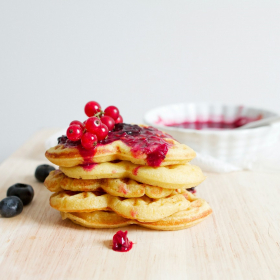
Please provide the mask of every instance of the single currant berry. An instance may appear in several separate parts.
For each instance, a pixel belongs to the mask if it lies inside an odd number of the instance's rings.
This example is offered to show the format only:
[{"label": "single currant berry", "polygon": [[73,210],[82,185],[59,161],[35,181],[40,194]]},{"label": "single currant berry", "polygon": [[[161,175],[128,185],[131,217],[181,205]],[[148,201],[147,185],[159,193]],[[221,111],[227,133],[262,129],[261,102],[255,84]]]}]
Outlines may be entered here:
[{"label": "single currant berry", "polygon": [[115,120],[117,119],[119,115],[119,111],[117,107],[113,106],[109,106],[104,110],[104,114],[111,117]]},{"label": "single currant berry", "polygon": [[115,122],[117,125],[119,123],[123,123],[123,119],[121,115],[119,115]]},{"label": "single currant berry", "polygon": [[96,134],[96,133],[99,129],[101,125],[101,122],[99,118],[95,117],[90,117],[86,122],[86,126],[85,124],[87,131],[88,131],[94,134]]},{"label": "single currant berry", "polygon": [[99,129],[96,134],[99,141],[105,139],[107,136],[109,131],[107,126],[105,124],[101,123],[101,125]]},{"label": "single currant berry", "polygon": [[17,183],[8,188],[7,192],[7,196],[9,197],[12,196],[16,196],[20,198],[23,204],[24,205],[25,205],[29,204],[32,200],[34,196],[34,191],[31,185],[24,184],[20,183]]},{"label": "single currant berry", "polygon": [[44,182],[46,178],[49,174],[52,171],[56,169],[52,166],[45,164],[42,165],[40,165],[36,168],[35,172],[35,176],[38,181],[43,182]]},{"label": "single currant berry", "polygon": [[77,120],[72,121],[69,125],[69,126],[74,125],[79,125],[82,129],[83,130],[84,128],[84,124],[81,122]]},{"label": "single currant berry", "polygon": [[81,143],[84,148],[86,149],[90,149],[94,148],[97,144],[97,142],[98,140],[96,135],[90,132],[85,132],[82,137],[81,139]]},{"label": "single currant berry", "polygon": [[104,116],[100,118],[101,122],[106,125],[109,131],[110,131],[114,128],[115,124],[115,120],[109,116]]},{"label": "single currant berry", "polygon": [[81,139],[83,131],[80,125],[74,124],[75,125],[70,125],[67,130],[67,133],[66,133],[69,140],[73,141],[77,141]]},{"label": "single currant berry", "polygon": [[101,108],[100,104],[94,101],[91,101],[86,104],[84,109],[85,113],[88,117],[92,117],[93,116],[97,113],[100,112]]},{"label": "single currant berry", "polygon": [[13,217],[21,213],[23,209],[23,204],[21,200],[21,199],[16,196],[11,196],[3,199],[0,203],[0,216],[8,218]]}]

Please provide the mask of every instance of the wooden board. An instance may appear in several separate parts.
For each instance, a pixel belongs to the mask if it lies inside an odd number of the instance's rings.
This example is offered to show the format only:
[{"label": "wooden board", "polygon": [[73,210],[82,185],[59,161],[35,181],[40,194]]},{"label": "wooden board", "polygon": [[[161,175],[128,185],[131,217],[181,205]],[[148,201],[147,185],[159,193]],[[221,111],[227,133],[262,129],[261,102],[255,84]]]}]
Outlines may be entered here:
[{"label": "wooden board", "polygon": [[30,140],[0,166],[0,198],[5,198],[7,187],[18,182],[31,184],[36,192],[32,204],[25,207],[20,215],[10,219],[0,218],[0,279],[166,279],[280,279],[280,174],[267,174],[248,172],[239,172],[227,174],[207,174],[208,178],[198,189],[198,195],[209,202],[214,212],[212,216],[200,224],[190,229],[172,232],[163,232],[150,230],[135,226],[126,227],[129,239],[136,243],[131,251],[127,253],[114,252],[110,246],[113,234],[118,230],[91,230],[75,225],[69,220],[62,221],[59,212],[49,207],[50,192],[33,177],[36,166],[47,162],[44,156],[44,140],[52,134],[55,130],[43,130],[34,135]]}]

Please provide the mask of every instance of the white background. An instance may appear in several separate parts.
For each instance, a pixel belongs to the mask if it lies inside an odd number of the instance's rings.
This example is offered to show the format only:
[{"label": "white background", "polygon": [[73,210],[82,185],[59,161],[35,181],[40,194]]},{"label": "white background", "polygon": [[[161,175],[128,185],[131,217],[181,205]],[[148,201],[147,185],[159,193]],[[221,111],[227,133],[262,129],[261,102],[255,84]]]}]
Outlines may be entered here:
[{"label": "white background", "polygon": [[0,5],[0,121],[1,129],[0,162],[7,157],[38,130],[45,127],[65,127],[74,119],[85,120],[83,108],[87,101],[96,100],[104,107],[111,105],[118,105],[125,122],[141,122],[146,111],[157,106],[180,102],[213,102],[251,105],[280,112],[280,1],[197,1],[159,1],[152,0],[130,1],[69,1],[7,1],[1,0]]}]

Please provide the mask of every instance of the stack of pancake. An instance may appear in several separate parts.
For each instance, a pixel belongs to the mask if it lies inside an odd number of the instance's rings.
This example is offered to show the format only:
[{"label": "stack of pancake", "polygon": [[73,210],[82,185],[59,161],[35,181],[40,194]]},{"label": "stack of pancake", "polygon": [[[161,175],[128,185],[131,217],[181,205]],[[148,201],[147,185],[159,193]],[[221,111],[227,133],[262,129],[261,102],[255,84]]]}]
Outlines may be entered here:
[{"label": "stack of pancake", "polygon": [[[205,179],[199,167],[191,165],[189,161],[195,157],[194,151],[185,145],[179,143],[169,135],[154,129],[148,128],[152,136],[147,137],[144,126],[136,126],[140,129],[138,134],[130,135],[128,131],[122,133],[122,137],[113,137],[114,141],[101,142],[92,150],[86,150],[78,143],[73,143],[65,137],[60,137],[58,145],[48,150],[45,155],[51,162],[60,166],[59,170],[52,171],[45,181],[45,185],[50,191],[55,192],[50,198],[50,206],[59,210],[63,219],[68,219],[80,225],[91,228],[115,228],[135,224],[157,230],[177,230],[187,228],[200,222],[213,212],[205,200],[196,197],[188,189],[195,187]],[[151,166],[154,162],[158,166]]]}]

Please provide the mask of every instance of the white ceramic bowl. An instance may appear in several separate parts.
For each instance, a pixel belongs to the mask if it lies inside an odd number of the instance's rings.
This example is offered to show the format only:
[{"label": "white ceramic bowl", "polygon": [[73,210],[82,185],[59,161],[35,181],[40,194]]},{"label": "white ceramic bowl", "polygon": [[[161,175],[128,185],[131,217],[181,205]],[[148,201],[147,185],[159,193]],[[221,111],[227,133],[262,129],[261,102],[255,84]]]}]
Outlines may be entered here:
[{"label": "white ceramic bowl", "polygon": [[265,110],[242,106],[221,105],[185,103],[180,103],[157,108],[150,111],[145,114],[144,119],[145,123],[155,127],[168,133],[180,142],[189,146],[197,152],[215,157],[222,160],[233,163],[255,155],[258,151],[279,141],[280,137],[280,122],[257,128],[239,130],[233,129],[205,129],[200,130],[167,126],[167,124],[189,122],[205,122],[207,121],[218,122],[222,121],[231,123],[241,117],[246,117],[255,119],[261,116],[264,118],[278,116],[275,113]]}]

